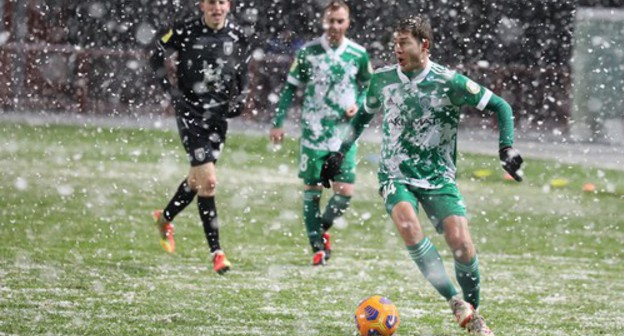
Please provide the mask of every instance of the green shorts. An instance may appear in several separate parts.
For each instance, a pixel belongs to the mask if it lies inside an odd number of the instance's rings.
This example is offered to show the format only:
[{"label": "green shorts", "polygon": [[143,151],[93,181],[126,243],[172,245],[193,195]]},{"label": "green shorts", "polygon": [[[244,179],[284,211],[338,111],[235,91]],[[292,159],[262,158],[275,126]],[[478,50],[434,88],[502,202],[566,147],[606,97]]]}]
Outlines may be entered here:
[{"label": "green shorts", "polygon": [[395,205],[402,201],[409,202],[417,213],[419,209],[418,205],[421,204],[427,215],[438,233],[443,233],[443,228],[442,221],[447,217],[453,215],[466,217],[466,207],[463,199],[457,187],[454,183],[448,183],[439,189],[425,189],[412,186],[392,180],[380,181],[380,193],[384,199],[386,210],[390,215]]},{"label": "green shorts", "polygon": [[[299,165],[299,172],[298,177],[303,179],[304,183],[307,185],[316,185],[321,183],[320,175],[322,166],[325,158],[329,155],[330,151],[316,150],[301,146],[300,150]],[[357,144],[354,144],[346,154],[343,162],[341,166],[341,174],[336,176],[335,181],[349,183],[355,183],[356,167],[356,162]]]}]

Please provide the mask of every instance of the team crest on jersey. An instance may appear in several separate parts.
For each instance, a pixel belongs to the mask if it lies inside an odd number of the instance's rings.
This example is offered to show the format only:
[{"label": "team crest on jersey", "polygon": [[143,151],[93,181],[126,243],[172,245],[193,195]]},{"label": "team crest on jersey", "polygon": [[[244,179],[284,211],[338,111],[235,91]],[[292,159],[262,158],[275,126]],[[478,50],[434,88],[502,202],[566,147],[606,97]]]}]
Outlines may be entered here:
[{"label": "team crest on jersey", "polygon": [[204,148],[198,148],[194,150],[194,156],[197,161],[204,161],[205,157],[205,152]]},{"label": "team crest on jersey", "polygon": [[234,47],[233,42],[231,41],[225,41],[223,45],[223,50],[225,55],[231,55],[233,51]]},{"label": "team crest on jersey", "polygon": [[419,102],[421,107],[423,111],[428,111],[431,105],[431,100],[429,97],[423,96],[425,97],[420,97]]},{"label": "team crest on jersey", "polygon": [[472,94],[476,94],[479,93],[480,89],[480,87],[478,84],[471,80],[469,80],[466,84],[466,88],[468,92]]}]

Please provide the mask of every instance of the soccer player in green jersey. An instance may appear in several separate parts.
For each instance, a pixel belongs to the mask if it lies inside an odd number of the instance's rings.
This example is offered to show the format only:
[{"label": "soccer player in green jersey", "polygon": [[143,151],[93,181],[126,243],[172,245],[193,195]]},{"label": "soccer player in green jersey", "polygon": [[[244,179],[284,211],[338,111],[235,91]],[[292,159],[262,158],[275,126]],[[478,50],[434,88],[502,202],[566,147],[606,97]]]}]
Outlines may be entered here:
[{"label": "soccer player in green jersey", "polygon": [[[466,77],[430,60],[429,55],[433,43],[431,25],[422,16],[401,20],[394,32],[394,51],[399,64],[378,69],[372,77],[364,105],[351,121],[352,131],[343,143],[339,151],[331,153],[324,163],[321,175],[326,183],[339,173],[345,154],[377,112],[383,113],[383,133],[379,172],[380,192],[384,199],[386,208],[404,241],[410,256],[425,277],[448,302],[459,325],[473,335],[494,335],[478,312],[480,300],[480,277],[478,257],[468,227],[464,202],[455,182],[457,129],[460,118],[460,106],[467,105],[496,112],[499,126],[499,155],[504,169],[518,181],[522,181],[520,168],[523,160],[513,148],[513,120],[511,106],[500,97]],[[417,215],[420,203],[437,231],[443,235],[454,256],[456,277],[463,294],[459,295],[446,272],[439,253],[425,234]]]},{"label": "soccer player in green jersey", "polygon": [[345,37],[349,24],[349,7],[342,1],[331,1],[324,9],[323,22],[324,34],[307,44],[298,52],[289,72],[286,84],[282,91],[270,135],[272,143],[280,143],[284,137],[283,124],[287,111],[298,88],[303,89],[304,95],[302,114],[302,132],[300,141],[299,176],[304,181],[304,197],[303,214],[308,237],[314,254],[312,265],[323,265],[330,256],[331,251],[329,230],[335,219],[342,215],[348,207],[354,191],[356,146],[352,146],[345,154],[345,158],[341,166],[341,173],[334,176],[333,194],[322,215],[320,211],[320,201],[322,190],[320,174],[323,162],[330,152],[338,150],[345,132],[349,129],[349,120],[362,104],[365,97],[365,88],[372,75],[372,69],[367,52],[363,47]]}]

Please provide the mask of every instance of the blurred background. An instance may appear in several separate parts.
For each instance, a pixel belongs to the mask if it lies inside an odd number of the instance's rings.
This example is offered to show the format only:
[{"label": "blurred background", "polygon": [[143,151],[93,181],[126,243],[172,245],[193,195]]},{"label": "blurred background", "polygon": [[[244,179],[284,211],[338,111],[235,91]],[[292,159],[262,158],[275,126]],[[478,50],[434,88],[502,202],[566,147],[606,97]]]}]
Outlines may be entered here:
[{"label": "blurred background", "polygon": [[[367,1],[347,1],[351,7],[352,24],[348,36],[368,49],[375,67],[394,63],[390,41],[393,27],[399,19],[410,14],[423,14],[431,19],[434,30],[433,60],[457,69],[505,98],[515,110],[517,130],[546,138],[624,145],[624,0],[594,0],[574,1],[552,0],[468,0],[450,1],[399,0]],[[148,51],[173,22],[200,15],[197,0],[0,0],[0,113],[46,112],[130,117],[171,115],[166,96],[154,81],[146,57]],[[254,52],[248,68],[254,105],[243,114],[244,119],[260,123],[269,123],[293,55],[303,43],[321,34],[320,14],[327,1],[319,0],[232,1],[232,19],[238,22],[252,39]],[[495,130],[495,116],[468,108],[463,111],[462,126]]]}]

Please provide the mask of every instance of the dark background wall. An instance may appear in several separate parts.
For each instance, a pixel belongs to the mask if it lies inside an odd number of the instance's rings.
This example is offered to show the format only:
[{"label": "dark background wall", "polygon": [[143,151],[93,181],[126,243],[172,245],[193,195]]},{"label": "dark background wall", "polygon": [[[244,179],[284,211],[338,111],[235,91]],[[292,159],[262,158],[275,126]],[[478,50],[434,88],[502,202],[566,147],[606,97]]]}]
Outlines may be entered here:
[{"label": "dark background wall", "polygon": [[[45,108],[51,110],[72,110],[85,113],[133,113],[137,110],[155,110],[162,99],[160,88],[152,83],[143,52],[175,21],[199,14],[196,1],[174,0],[87,0],[79,2],[71,0],[0,0],[0,13],[4,18],[0,31],[0,65],[9,70],[0,74],[0,105],[6,109]],[[349,36],[369,50],[375,66],[394,62],[389,41],[394,24],[402,17],[412,14],[427,15],[434,26],[434,46],[431,54],[435,61],[454,67],[493,89],[513,104],[520,123],[566,125],[570,108],[570,59],[572,55],[574,13],[578,6],[609,7],[623,7],[624,0],[555,1],[551,0],[463,0],[440,2],[420,0],[377,0],[373,1],[350,1],[353,21]],[[326,1],[275,0],[271,1],[233,1],[233,13],[236,21],[243,25],[258,49],[264,51],[264,57],[258,57],[251,66],[258,97],[277,92],[295,47],[321,33],[320,14]],[[257,110],[250,117],[262,120],[269,119],[272,106],[267,100],[258,99]],[[478,112],[469,109],[465,114],[468,120]]]}]

